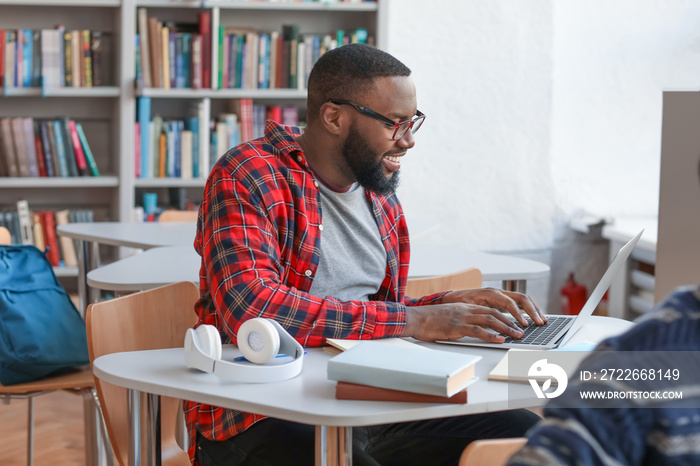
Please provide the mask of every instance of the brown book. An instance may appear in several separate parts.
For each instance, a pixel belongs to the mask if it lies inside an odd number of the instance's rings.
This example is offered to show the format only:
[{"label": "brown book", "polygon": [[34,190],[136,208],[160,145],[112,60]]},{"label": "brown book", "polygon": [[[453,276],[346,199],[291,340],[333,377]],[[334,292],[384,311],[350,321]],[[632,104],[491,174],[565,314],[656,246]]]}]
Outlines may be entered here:
[{"label": "brown book", "polygon": [[158,88],[162,88],[163,86],[162,82],[163,70],[161,38],[161,27],[156,17],[148,17],[148,36],[150,52],[151,68],[151,74],[152,86]]},{"label": "brown book", "polygon": [[[65,236],[60,236],[58,238],[61,248],[61,252],[64,263],[67,267],[73,267],[77,266],[77,256],[73,241],[72,239]],[[56,226],[65,225],[69,223],[69,210],[61,210],[55,212],[55,220]]]},{"label": "brown book", "polygon": [[45,244],[49,249],[46,255],[47,259],[51,262],[52,266],[56,267],[60,266],[60,256],[56,231],[56,228],[53,211],[46,211],[41,213],[44,241]]},{"label": "brown book", "polygon": [[15,147],[13,139],[11,123],[11,119],[7,117],[0,119],[0,136],[2,140],[3,150],[5,161],[6,172],[8,177],[18,177],[19,175],[18,160],[15,151]]},{"label": "brown book", "polygon": [[162,178],[166,177],[167,149],[167,139],[165,133],[160,133],[159,137],[158,166],[158,177]]},{"label": "brown book", "polygon": [[335,395],[336,399],[357,400],[382,401],[412,402],[433,403],[444,403],[463,404],[467,403],[467,387],[450,397],[422,394],[363,385],[345,382],[337,382]]}]

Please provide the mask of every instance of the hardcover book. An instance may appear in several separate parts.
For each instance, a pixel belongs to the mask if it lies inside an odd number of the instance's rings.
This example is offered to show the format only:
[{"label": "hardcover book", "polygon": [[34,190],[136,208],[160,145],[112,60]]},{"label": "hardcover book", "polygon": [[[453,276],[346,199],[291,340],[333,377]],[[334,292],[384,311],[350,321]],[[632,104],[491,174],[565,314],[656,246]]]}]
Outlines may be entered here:
[{"label": "hardcover book", "polygon": [[467,403],[467,387],[449,397],[422,394],[399,390],[395,390],[345,382],[337,382],[335,394],[336,399],[379,401],[413,402],[432,403],[447,403],[462,404]]},{"label": "hardcover book", "polygon": [[425,394],[449,397],[464,389],[475,376],[475,365],[482,357],[464,353],[450,352],[420,347],[414,347],[383,344],[377,341],[370,340],[362,342],[329,360],[327,367],[328,378],[332,380]]}]

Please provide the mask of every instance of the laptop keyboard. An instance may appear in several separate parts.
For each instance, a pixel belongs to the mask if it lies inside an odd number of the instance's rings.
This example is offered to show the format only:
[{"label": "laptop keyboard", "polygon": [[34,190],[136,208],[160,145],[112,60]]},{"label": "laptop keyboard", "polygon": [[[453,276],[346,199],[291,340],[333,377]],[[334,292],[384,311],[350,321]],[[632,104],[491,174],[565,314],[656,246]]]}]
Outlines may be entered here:
[{"label": "laptop keyboard", "polygon": [[522,326],[518,321],[514,322],[517,327],[523,330],[524,334],[521,339],[517,339],[507,336],[504,343],[512,343],[537,346],[540,345],[545,345],[549,343],[553,335],[557,334],[559,331],[571,321],[571,317],[552,316],[548,316],[548,320],[546,324],[541,326],[535,325],[529,317],[525,317],[530,325],[526,327]]}]

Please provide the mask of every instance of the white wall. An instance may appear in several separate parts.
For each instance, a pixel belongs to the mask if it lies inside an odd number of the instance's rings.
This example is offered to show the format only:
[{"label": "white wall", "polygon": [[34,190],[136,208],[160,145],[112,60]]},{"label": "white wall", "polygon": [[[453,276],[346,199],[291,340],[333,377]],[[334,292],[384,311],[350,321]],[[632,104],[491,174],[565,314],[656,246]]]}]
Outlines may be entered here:
[{"label": "white wall", "polygon": [[581,210],[605,217],[628,215],[653,215],[657,213],[661,122],[661,90],[672,88],[700,88],[700,1],[684,0],[390,0],[388,26],[388,50],[412,68],[417,86],[419,108],[429,117],[417,137],[417,143],[403,163],[400,197],[409,218],[440,223],[440,228],[421,240],[484,250],[505,252],[553,263],[550,283],[533,283],[529,290],[540,303],[558,305],[555,298],[568,270],[579,270],[590,291],[607,259],[606,243],[575,235],[565,228],[568,217]]}]

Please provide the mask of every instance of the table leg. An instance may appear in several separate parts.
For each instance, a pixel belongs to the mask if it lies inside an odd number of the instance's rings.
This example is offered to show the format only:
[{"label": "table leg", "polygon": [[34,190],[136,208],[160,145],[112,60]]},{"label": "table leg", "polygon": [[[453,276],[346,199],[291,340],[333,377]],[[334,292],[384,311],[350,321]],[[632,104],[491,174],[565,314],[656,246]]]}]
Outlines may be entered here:
[{"label": "table leg", "polygon": [[316,426],[316,444],[315,462],[316,466],[352,466],[352,427]]},{"label": "table leg", "polygon": [[148,405],[147,418],[146,446],[147,452],[147,464],[152,465],[161,466],[161,413],[160,396],[155,394],[147,394],[147,407]]},{"label": "table leg", "polygon": [[87,245],[85,241],[81,240],[77,240],[78,279],[79,307],[79,311],[82,317],[85,318],[88,300],[87,285],[87,279],[86,277],[89,266],[88,261]]},{"label": "table leg", "polygon": [[507,291],[513,291],[522,293],[526,293],[526,280],[502,280],[502,288]]},{"label": "table leg", "polygon": [[127,389],[128,422],[130,439],[129,446],[129,455],[128,462],[129,466],[140,466],[140,456],[139,454],[141,449],[140,440],[140,391],[133,389]]}]

